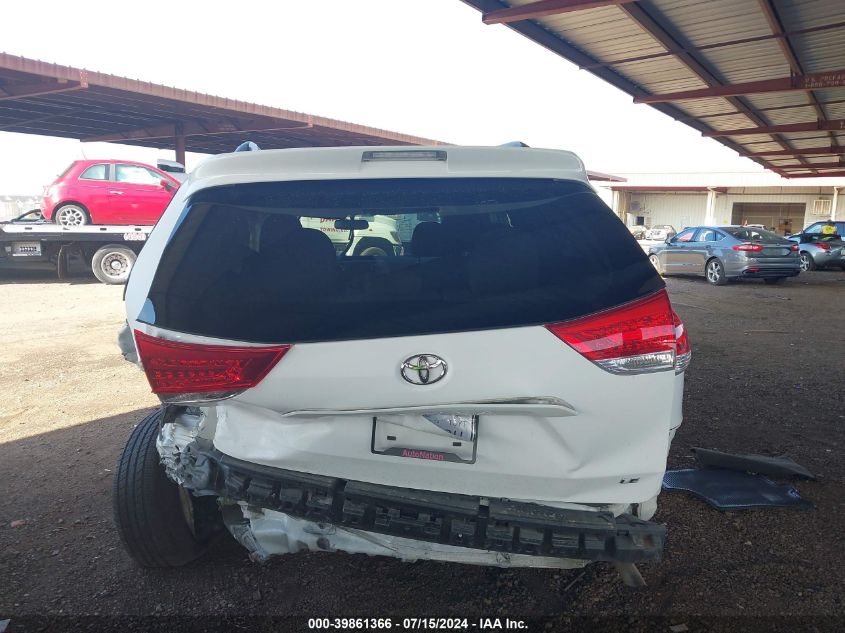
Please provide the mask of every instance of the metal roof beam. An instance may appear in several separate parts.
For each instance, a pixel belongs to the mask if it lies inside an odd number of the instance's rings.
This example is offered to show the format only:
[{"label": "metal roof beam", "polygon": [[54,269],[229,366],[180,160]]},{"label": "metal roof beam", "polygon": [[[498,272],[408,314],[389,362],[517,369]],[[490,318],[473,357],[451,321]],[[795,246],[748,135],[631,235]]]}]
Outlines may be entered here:
[{"label": "metal roof beam", "polygon": [[702,132],[702,136],[707,137],[718,137],[744,135],[821,131],[831,131],[845,130],[845,119],[839,119],[837,120],[821,120],[811,123],[803,123],[776,125],[728,130],[717,130]]},{"label": "metal roof beam", "polygon": [[[634,96],[645,94],[643,88],[621,74],[607,68],[599,67],[597,59],[571,44],[560,36],[552,33],[536,21],[522,21],[505,25],[509,28],[541,46],[583,68],[592,68],[589,72],[620,90]],[[465,3],[482,12],[489,11],[491,7],[508,8],[501,0],[461,0]],[[674,104],[653,104],[656,110],[678,120],[683,119],[687,114]],[[743,156],[748,155],[743,147],[730,139],[720,139],[719,142]],[[688,122],[689,126],[699,131],[712,129],[706,122],[693,120]],[[765,160],[758,157],[751,157],[752,161],[768,169],[773,169],[772,165]],[[768,122],[752,119],[756,123],[763,125]]]},{"label": "metal roof beam", "polygon": [[841,177],[845,177],[845,170],[840,171],[836,171],[817,173],[800,174],[790,173],[786,176],[789,178],[810,178]]},{"label": "metal roof beam", "polygon": [[818,155],[841,154],[845,154],[845,148],[841,147],[829,147],[819,147],[781,150],[773,150],[748,153],[747,156],[752,157],[775,156],[805,156]]},{"label": "metal roof beam", "polygon": [[713,86],[706,88],[670,93],[640,96],[634,97],[634,103],[661,103],[695,99],[719,97],[735,97],[744,95],[777,92],[786,92],[803,91],[841,87],[845,86],[845,69],[816,73],[766,80],[734,84]]},{"label": "metal roof beam", "polygon": [[83,90],[89,87],[85,81],[59,83],[52,81],[13,85],[5,85],[1,87],[0,101],[26,98],[78,90]]},{"label": "metal roof beam", "polygon": [[[683,121],[707,120],[740,115],[744,113],[737,111],[730,111],[726,112],[720,112],[712,114],[704,114],[696,116],[687,116],[677,119]],[[775,106],[756,108],[756,111],[761,113],[803,108],[813,108],[813,104],[803,104],[794,104],[779,106]],[[830,101],[818,102],[820,106],[839,105],[845,103],[845,99],[839,99]]]},{"label": "metal roof beam", "polygon": [[635,62],[646,61],[674,56],[682,52],[688,52],[703,51],[771,40],[787,38],[791,36],[801,35],[845,27],[845,22],[840,21],[791,31],[785,31],[775,34],[755,36],[696,46],[688,45],[684,47],[675,47],[662,52],[653,53],[631,57],[604,61],[598,61],[594,63],[580,66],[581,69],[589,70],[594,68],[611,67]]},{"label": "metal roof beam", "polygon": [[758,0],[758,3],[774,35],[778,38],[777,42],[789,65],[792,73],[799,74],[803,74],[803,69],[801,64],[787,37],[785,36],[783,28],[775,9],[770,0]]},{"label": "metal roof beam", "polygon": [[[804,69],[790,38],[785,33],[782,21],[772,0],[757,0],[771,29],[773,34],[783,36],[778,39],[778,44],[788,63],[793,74],[804,75]],[[828,117],[813,91],[808,91],[807,95],[809,103],[814,109],[818,118],[823,120]],[[830,133],[831,144],[838,145],[835,135]]]},{"label": "metal roof beam", "polygon": [[[203,120],[186,121],[144,128],[82,138],[82,142],[117,142],[155,139],[160,138],[173,138],[177,136],[206,136],[233,133],[276,131],[313,128],[313,123],[304,124],[293,121],[287,126],[280,125],[278,121],[261,123],[236,121],[230,118],[215,121]],[[182,128],[177,130],[177,125]]]},{"label": "metal roof beam", "polygon": [[[643,29],[668,50],[674,48],[686,49],[690,47],[690,43],[680,34],[661,24],[661,18],[653,7],[650,14],[642,4],[630,4],[621,7],[622,11],[630,17]],[[677,55],[677,59],[706,84],[711,87],[716,87],[724,85],[721,77],[693,52],[685,51]],[[735,96],[726,100],[743,114],[754,124],[762,127],[771,123],[761,116],[742,98]],[[790,148],[790,143],[785,139],[775,136],[775,140],[782,148]],[[745,148],[737,150],[741,155],[746,154]],[[771,165],[766,165],[775,170]]]},{"label": "metal roof beam", "polygon": [[609,6],[613,6],[630,2],[635,0],[540,0],[520,6],[496,10],[482,14],[482,22],[486,25],[516,22],[521,20],[534,19],[547,16]]},{"label": "metal roof beam", "polygon": [[837,162],[813,163],[808,163],[808,165],[780,165],[779,168],[785,171],[791,171],[795,170],[802,171],[806,171],[810,167],[813,169],[845,169],[845,159],[841,159]]}]

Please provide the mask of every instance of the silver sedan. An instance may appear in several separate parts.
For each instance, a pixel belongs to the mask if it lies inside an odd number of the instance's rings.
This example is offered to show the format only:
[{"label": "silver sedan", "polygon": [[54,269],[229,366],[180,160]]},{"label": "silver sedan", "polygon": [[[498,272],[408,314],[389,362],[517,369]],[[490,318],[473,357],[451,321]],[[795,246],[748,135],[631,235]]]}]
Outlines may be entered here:
[{"label": "silver sedan", "polygon": [[802,271],[809,271],[831,267],[838,267],[845,270],[845,244],[839,235],[831,236],[803,232],[789,237],[788,239],[799,245]]},{"label": "silver sedan", "polygon": [[732,279],[747,278],[763,278],[766,284],[774,284],[801,273],[798,245],[772,232],[754,227],[730,226],[704,226],[687,228],[663,243],[649,248],[649,259],[661,274],[703,275],[710,284],[723,285]]}]

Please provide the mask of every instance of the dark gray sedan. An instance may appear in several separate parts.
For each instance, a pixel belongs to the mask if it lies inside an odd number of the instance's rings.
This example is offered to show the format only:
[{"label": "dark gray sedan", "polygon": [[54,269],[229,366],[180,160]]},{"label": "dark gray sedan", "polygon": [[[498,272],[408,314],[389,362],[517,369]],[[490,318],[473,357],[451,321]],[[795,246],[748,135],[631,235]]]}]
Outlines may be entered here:
[{"label": "dark gray sedan", "polygon": [[797,245],[774,233],[761,228],[737,226],[703,226],[687,228],[663,243],[652,246],[649,250],[650,261],[661,274],[704,275],[708,282],[715,285],[725,285],[730,279],[749,278],[763,278],[766,284],[775,284],[800,273],[800,259]]}]

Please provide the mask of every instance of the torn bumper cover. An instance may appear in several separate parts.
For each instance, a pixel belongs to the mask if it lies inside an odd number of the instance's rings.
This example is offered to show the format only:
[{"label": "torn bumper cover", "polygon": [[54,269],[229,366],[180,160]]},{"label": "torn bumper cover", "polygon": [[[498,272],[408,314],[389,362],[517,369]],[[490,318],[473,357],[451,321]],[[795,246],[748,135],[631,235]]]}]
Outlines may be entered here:
[{"label": "torn bumper cover", "polygon": [[[625,514],[615,517],[611,512],[565,509],[530,503],[393,487],[296,472],[248,463],[192,442],[181,453],[177,470],[168,474],[197,495],[215,495],[227,501],[240,503],[248,520],[256,518],[260,509],[307,521],[321,529],[327,524],[356,534],[371,533],[454,548],[470,548],[488,553],[586,561],[608,561],[634,563],[660,560],[666,533],[666,527]],[[242,543],[247,544],[233,529],[233,533]],[[382,539],[381,544],[392,542]]]}]

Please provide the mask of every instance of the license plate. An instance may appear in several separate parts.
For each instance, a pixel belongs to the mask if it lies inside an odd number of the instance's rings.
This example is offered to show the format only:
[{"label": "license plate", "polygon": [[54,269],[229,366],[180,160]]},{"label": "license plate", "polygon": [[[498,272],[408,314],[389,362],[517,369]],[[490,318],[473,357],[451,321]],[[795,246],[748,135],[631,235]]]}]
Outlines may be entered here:
[{"label": "license plate", "polygon": [[12,245],[12,256],[41,256],[41,246],[40,242],[14,242]]},{"label": "license plate", "polygon": [[467,463],[475,463],[478,431],[478,416],[470,414],[390,414],[373,418],[373,425],[371,451],[376,454],[432,461]]},{"label": "license plate", "polygon": [[146,241],[146,234],[141,232],[128,232],[123,234],[124,241]]}]

